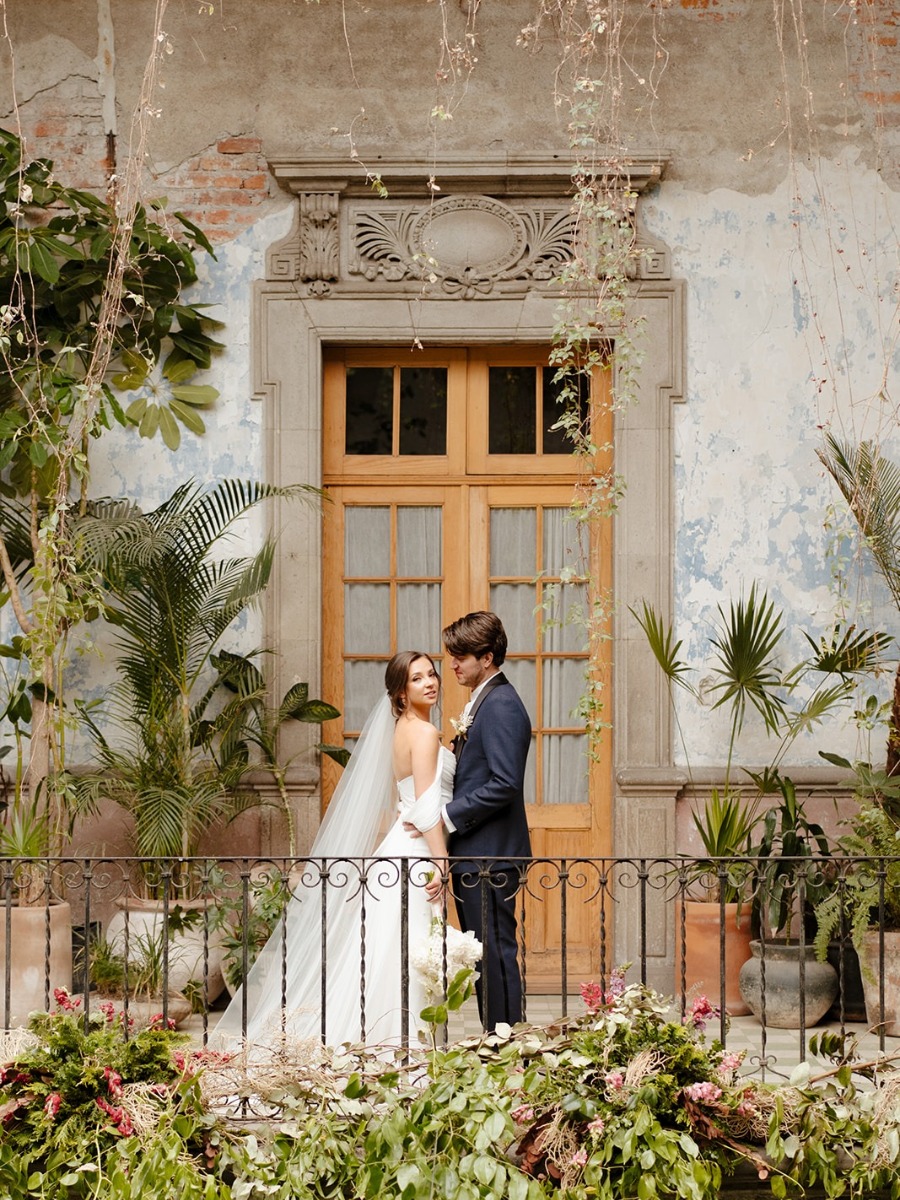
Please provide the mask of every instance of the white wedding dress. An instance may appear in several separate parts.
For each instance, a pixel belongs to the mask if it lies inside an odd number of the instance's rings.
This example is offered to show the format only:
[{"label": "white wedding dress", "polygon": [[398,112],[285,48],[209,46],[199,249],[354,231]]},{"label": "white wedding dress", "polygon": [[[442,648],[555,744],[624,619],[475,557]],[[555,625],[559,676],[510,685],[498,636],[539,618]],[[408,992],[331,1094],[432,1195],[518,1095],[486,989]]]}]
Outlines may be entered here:
[{"label": "white wedding dress", "polygon": [[[330,811],[292,892],[285,916],[254,964],[244,988],[237,992],[209,1040],[214,1048],[266,1053],[301,1039],[321,1038],[323,1028],[323,956],[325,961],[324,1028],[326,1044],[402,1045],[404,1030],[402,991],[404,941],[408,974],[408,1013],[405,1030],[411,1046],[418,1044],[419,1013],[428,1001],[412,960],[429,938],[434,911],[423,889],[432,868],[425,841],[406,832],[403,821],[425,832],[442,820],[442,807],[451,799],[456,761],[452,752],[441,746],[436,777],[423,794],[416,799],[412,776],[389,784],[393,824],[367,857],[355,857],[361,837],[359,823],[372,822],[377,797],[370,796],[364,811],[355,798],[348,813]],[[355,750],[350,761],[356,768],[356,780],[344,791],[343,808],[347,809],[348,791],[360,792],[363,783],[376,792],[386,786],[378,781],[388,743],[381,732],[383,747],[373,765]],[[334,841],[356,839],[351,855],[335,855]],[[404,939],[402,903],[404,871],[406,875],[406,935]]]}]

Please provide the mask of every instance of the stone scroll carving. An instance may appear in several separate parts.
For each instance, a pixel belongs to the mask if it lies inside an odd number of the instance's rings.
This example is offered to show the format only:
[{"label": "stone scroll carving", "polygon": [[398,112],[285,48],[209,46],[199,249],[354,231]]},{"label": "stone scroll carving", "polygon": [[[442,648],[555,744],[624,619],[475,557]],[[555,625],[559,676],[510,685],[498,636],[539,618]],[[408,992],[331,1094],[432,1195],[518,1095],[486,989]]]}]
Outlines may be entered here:
[{"label": "stone scroll carving", "polygon": [[290,233],[270,249],[267,255],[267,278],[274,281],[307,283],[311,295],[327,295],[331,284],[340,278],[340,241],[339,230],[340,196],[338,192],[306,192],[299,195],[299,209]]},{"label": "stone scroll carving", "polygon": [[[569,205],[552,200],[508,204],[487,195],[451,195],[429,202],[355,200],[342,197],[338,191],[299,192],[299,209],[292,230],[267,255],[267,278],[302,285],[308,295],[324,297],[335,291],[370,289],[387,294],[426,286],[430,293],[464,300],[551,286],[574,256],[575,220]],[[654,280],[670,278],[669,254],[665,246],[640,235],[631,278]]]},{"label": "stone scroll carving", "polygon": [[487,196],[446,197],[425,207],[357,206],[349,211],[350,273],[371,281],[425,280],[439,285],[444,294],[469,298],[487,294],[504,282],[534,283],[553,280],[572,255],[573,223],[569,208],[542,205],[514,208]]},{"label": "stone scroll carving", "polygon": [[302,281],[313,283],[329,283],[337,280],[339,276],[339,240],[338,227],[339,197],[336,192],[324,193],[305,193],[300,195],[300,243],[299,276]]}]

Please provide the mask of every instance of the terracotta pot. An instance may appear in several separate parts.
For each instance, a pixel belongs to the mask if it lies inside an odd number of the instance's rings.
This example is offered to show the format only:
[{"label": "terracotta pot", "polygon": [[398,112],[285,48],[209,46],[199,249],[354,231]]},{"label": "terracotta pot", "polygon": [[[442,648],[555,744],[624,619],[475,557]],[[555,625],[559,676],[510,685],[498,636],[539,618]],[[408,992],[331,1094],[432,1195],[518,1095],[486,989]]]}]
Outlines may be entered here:
[{"label": "terracotta pot", "polygon": [[757,939],[751,942],[752,957],[742,968],[740,974],[741,993],[755,1015],[763,1020],[763,988],[762,973],[763,953],[765,966],[765,1025],[777,1028],[796,1029],[800,1027],[800,973],[801,951],[804,968],[804,1023],[806,1027],[813,1027],[824,1017],[836,997],[839,987],[837,972],[829,963],[817,961],[814,948],[810,943],[804,946],[781,939],[769,939],[764,946]]},{"label": "terracotta pot", "polygon": [[[107,940],[116,952],[125,955],[127,921],[129,956],[132,960],[138,956],[137,939],[159,937],[163,924],[163,902],[130,897],[117,901],[119,910],[109,921],[106,933]],[[198,927],[169,933],[168,984],[172,992],[184,992],[192,979],[202,985],[204,972],[204,929],[201,921]],[[207,940],[208,996],[210,1003],[220,995],[224,987],[222,968],[223,955],[220,932],[210,929]],[[203,910],[206,901],[177,900],[177,907],[188,910]],[[170,902],[169,909],[175,908],[175,902]]]},{"label": "terracotta pot", "polygon": [[[724,939],[725,954],[724,1007],[731,1016],[746,1015],[750,1010],[740,993],[738,977],[741,967],[750,957],[750,910],[747,904],[742,905],[739,921],[737,904],[729,903],[724,905],[724,926],[722,922],[722,908],[718,902],[685,900],[684,905],[684,955],[685,987],[688,995],[703,994],[717,1007],[722,1007],[720,940]],[[676,956],[675,992],[681,993],[681,953]],[[679,918],[679,941],[681,927]]]},{"label": "terracotta pot", "polygon": [[[13,905],[9,910],[11,920],[9,937],[11,982],[9,1012],[6,1007],[5,990],[7,956],[6,907],[0,903],[0,1014],[7,1029],[25,1025],[31,1012],[46,1009],[46,982],[49,977],[49,999],[51,1011],[55,1006],[53,994],[55,988],[72,989],[72,923],[71,908],[68,902],[52,902],[34,907]],[[47,945],[47,915],[49,911],[49,956]]]},{"label": "terracotta pot", "polygon": [[[885,931],[883,935],[884,941],[884,1001],[883,1024],[885,1036],[900,1037],[900,931]],[[878,1032],[882,1024],[879,977],[880,935],[878,930],[869,930],[865,936],[864,945],[860,956],[867,1023]]]}]

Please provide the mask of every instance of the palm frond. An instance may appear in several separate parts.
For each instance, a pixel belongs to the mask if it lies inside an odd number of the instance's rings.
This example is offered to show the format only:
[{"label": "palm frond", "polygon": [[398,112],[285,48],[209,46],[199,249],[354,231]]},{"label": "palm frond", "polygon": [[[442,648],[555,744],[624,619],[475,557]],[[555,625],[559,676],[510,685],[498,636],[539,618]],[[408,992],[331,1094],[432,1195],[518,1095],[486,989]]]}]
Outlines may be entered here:
[{"label": "palm frond", "polygon": [[633,606],[628,609],[638,622],[661,669],[670,683],[680,686],[693,693],[694,691],[687,677],[689,669],[687,664],[678,657],[683,641],[674,642],[673,624],[665,625],[662,618],[648,601],[642,600],[640,613]]},{"label": "palm frond", "polygon": [[758,593],[754,583],[747,598],[730,604],[728,613],[719,605],[719,621],[710,641],[717,654],[718,665],[712,669],[719,680],[711,687],[719,696],[713,707],[731,704],[736,732],[742,728],[748,702],[756,709],[771,732],[777,733],[784,714],[784,702],[777,692],[782,683],[781,675],[774,657],[782,636],[781,615],[765,592]]},{"label": "palm frond", "polygon": [[813,657],[798,670],[808,667],[821,672],[847,675],[871,672],[881,665],[894,640],[892,636],[881,631],[857,630],[856,625],[837,622],[829,634],[822,637],[818,643],[805,631],[803,632],[813,651]]},{"label": "palm frond", "polygon": [[835,707],[852,696],[855,689],[852,680],[842,679],[831,686],[817,689],[799,711],[788,718],[786,740],[792,741],[803,732],[807,732],[818,726]]},{"label": "palm frond", "polygon": [[28,509],[16,500],[4,498],[0,506],[0,531],[10,559],[16,579],[21,580],[33,564],[33,550],[31,536],[30,514]]},{"label": "palm frond", "polygon": [[837,484],[855,518],[896,605],[900,609],[900,467],[879,453],[873,442],[865,441],[855,446],[828,433],[825,438],[825,448],[818,451],[818,457]]}]

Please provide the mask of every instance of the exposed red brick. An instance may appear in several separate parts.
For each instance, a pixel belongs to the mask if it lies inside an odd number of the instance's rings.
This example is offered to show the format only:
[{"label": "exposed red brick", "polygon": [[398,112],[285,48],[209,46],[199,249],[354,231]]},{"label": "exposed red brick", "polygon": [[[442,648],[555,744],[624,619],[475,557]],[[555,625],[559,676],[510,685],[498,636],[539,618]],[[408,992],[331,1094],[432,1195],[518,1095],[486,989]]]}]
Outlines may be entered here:
[{"label": "exposed red brick", "polygon": [[262,144],[261,139],[252,137],[232,137],[220,140],[217,144],[217,150],[222,154],[241,154],[253,152],[257,153],[261,150]]},{"label": "exposed red brick", "polygon": [[34,136],[38,138],[46,138],[55,136],[60,137],[65,135],[67,131],[67,122],[60,118],[45,118],[37,122],[34,127]]},{"label": "exposed red brick", "polygon": [[244,177],[240,185],[243,189],[255,190],[268,188],[268,179],[267,175],[263,173],[253,175]]}]

